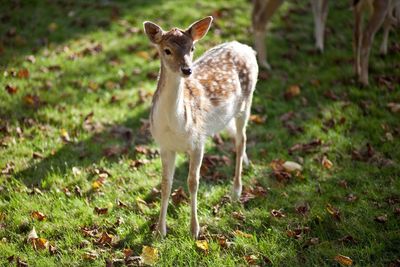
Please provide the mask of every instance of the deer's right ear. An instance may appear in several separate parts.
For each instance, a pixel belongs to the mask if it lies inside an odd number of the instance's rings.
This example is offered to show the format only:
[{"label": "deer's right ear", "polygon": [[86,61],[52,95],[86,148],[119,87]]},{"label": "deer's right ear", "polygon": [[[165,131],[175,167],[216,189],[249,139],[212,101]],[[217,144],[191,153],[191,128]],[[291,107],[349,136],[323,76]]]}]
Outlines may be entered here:
[{"label": "deer's right ear", "polygon": [[156,44],[160,42],[163,34],[163,31],[161,27],[160,27],[156,24],[149,21],[145,21],[143,24],[144,26],[144,30],[146,34],[151,42]]}]

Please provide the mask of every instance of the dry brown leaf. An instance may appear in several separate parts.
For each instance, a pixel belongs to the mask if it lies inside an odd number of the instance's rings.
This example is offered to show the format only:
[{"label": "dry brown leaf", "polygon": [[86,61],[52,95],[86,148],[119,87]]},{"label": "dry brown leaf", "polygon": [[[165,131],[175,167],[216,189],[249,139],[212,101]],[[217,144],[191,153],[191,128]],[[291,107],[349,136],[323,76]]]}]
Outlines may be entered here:
[{"label": "dry brown leaf", "polygon": [[158,258],[158,249],[150,246],[143,246],[142,251],[141,257],[142,257],[144,264],[153,265],[157,262]]},{"label": "dry brown leaf", "polygon": [[15,86],[8,84],[5,86],[5,90],[9,93],[7,94],[13,95],[17,93],[18,92],[18,88]]},{"label": "dry brown leaf", "polygon": [[335,256],[334,260],[343,265],[347,266],[351,266],[353,264],[353,260],[349,257],[342,255],[341,256],[340,254]]},{"label": "dry brown leaf", "polygon": [[258,257],[254,255],[245,255],[244,258],[247,263],[247,264],[251,265],[255,265],[257,263],[258,259]]},{"label": "dry brown leaf", "polygon": [[125,257],[126,258],[127,258],[133,255],[133,253],[134,253],[132,249],[128,248],[124,248],[126,249],[123,249],[123,253]]},{"label": "dry brown leaf", "polygon": [[97,214],[102,215],[107,214],[108,212],[108,208],[103,208],[95,207],[94,209]]},{"label": "dry brown leaf", "polygon": [[139,51],[136,53],[136,57],[137,56],[145,60],[149,60],[150,58],[150,54],[146,51]]},{"label": "dry brown leaf", "polygon": [[250,115],[250,121],[256,124],[264,124],[266,120],[267,116],[266,118],[266,115],[262,116],[257,114],[252,114],[254,115]]},{"label": "dry brown leaf", "polygon": [[30,75],[28,70],[26,69],[20,69],[17,74],[18,79],[19,78],[23,78],[25,79],[29,78],[29,74]]},{"label": "dry brown leaf", "polygon": [[386,223],[388,220],[388,218],[386,214],[383,214],[385,215],[381,215],[374,218],[376,219],[373,219],[377,222],[382,223]]},{"label": "dry brown leaf", "polygon": [[189,198],[188,197],[184,191],[185,190],[181,187],[180,187],[176,189],[175,189],[171,195],[172,201],[174,205],[178,205],[182,203],[183,202],[187,202]]},{"label": "dry brown leaf", "polygon": [[30,94],[26,94],[23,99],[25,104],[30,107],[37,108],[40,106],[41,102],[39,96]]},{"label": "dry brown leaf", "polygon": [[47,217],[42,212],[38,211],[34,211],[31,213],[31,217],[34,219],[38,219],[36,220],[42,221],[46,220]]},{"label": "dry brown leaf", "polygon": [[104,245],[108,244],[109,245],[111,244],[113,240],[113,236],[107,233],[108,232],[103,232],[99,239],[95,242],[100,245]]},{"label": "dry brown leaf", "polygon": [[321,161],[323,167],[327,169],[331,169],[333,167],[333,163],[325,156],[323,156],[322,163]]},{"label": "dry brown leaf", "polygon": [[387,104],[387,106],[390,110],[392,113],[396,113],[400,112],[400,103],[397,103],[391,102]]},{"label": "dry brown leaf", "polygon": [[289,86],[289,87],[284,94],[285,99],[289,100],[290,99],[296,96],[300,95],[301,92],[300,87],[299,85],[293,85]]},{"label": "dry brown leaf", "polygon": [[278,218],[283,218],[287,216],[280,210],[278,210],[272,209],[270,213],[273,217]]}]

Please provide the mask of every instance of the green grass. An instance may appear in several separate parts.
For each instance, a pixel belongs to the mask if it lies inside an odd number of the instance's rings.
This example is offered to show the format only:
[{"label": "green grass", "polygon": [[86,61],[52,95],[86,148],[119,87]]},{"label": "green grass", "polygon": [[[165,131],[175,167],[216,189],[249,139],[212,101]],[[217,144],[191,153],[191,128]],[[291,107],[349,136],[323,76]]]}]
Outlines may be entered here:
[{"label": "green grass", "polygon": [[[169,233],[164,240],[154,237],[151,229],[158,216],[161,201],[150,193],[153,187],[159,188],[161,165],[157,153],[140,153],[134,148],[140,145],[152,150],[158,149],[147,133],[142,131],[142,119],[147,119],[159,63],[152,48],[142,32],[142,22],[147,19],[157,22],[165,28],[188,25],[195,20],[211,14],[219,16],[208,34],[198,45],[197,56],[215,44],[235,39],[251,45],[250,22],[250,3],[240,0],[195,2],[191,1],[40,1],[3,1],[0,28],[0,168],[3,172],[0,176],[0,265],[7,265],[9,256],[19,257],[31,266],[104,266],[106,259],[123,259],[123,249],[130,248],[136,256],[141,254],[143,245],[155,247],[159,253],[158,266],[229,266],[246,265],[245,256],[256,255],[255,265],[267,265],[266,257],[275,266],[339,266],[334,257],[339,254],[350,257],[356,266],[386,266],[400,257],[399,201],[400,179],[400,134],[399,113],[393,113],[386,107],[389,102],[400,103],[400,55],[394,51],[384,59],[377,55],[381,34],[377,34],[370,62],[370,87],[360,88],[353,78],[351,38],[352,16],[345,1],[332,1],[327,24],[326,51],[321,55],[314,52],[312,33],[313,23],[308,1],[287,1],[273,19],[266,44],[272,69],[267,80],[260,80],[254,96],[253,113],[268,117],[264,124],[249,123],[247,152],[253,164],[244,171],[244,188],[259,184],[267,190],[267,195],[253,199],[244,204],[225,202],[215,215],[212,210],[230,191],[233,166],[217,166],[211,173],[220,172],[221,179],[202,179],[199,193],[199,213],[203,236],[209,243],[209,253],[199,251],[189,234],[190,211],[187,204],[169,205],[168,218]],[[270,162],[275,159],[298,161],[304,166],[303,175],[280,183],[272,173]],[[36,250],[25,240],[34,226],[39,237],[47,239],[57,250],[54,256],[46,250]],[[96,237],[88,237],[81,231],[84,226],[113,234],[115,241],[112,246],[96,244]],[[234,160],[231,142],[225,138],[223,145],[208,144],[207,155],[224,155]],[[178,159],[174,189],[182,185],[186,191],[187,162],[182,154]],[[324,143],[311,152],[287,152],[293,145],[307,142],[318,138]],[[281,122],[280,116],[292,110],[296,114],[291,121],[304,130],[293,135]],[[369,143],[375,152],[362,160],[355,160],[352,151],[366,149]],[[290,85],[300,85],[301,95],[285,101],[284,93]],[[92,187],[102,169],[109,172],[106,183],[97,190]],[[328,204],[340,210],[340,220],[335,219],[326,209]],[[224,236],[233,244],[228,248],[219,246],[217,235]],[[296,238],[288,236],[288,230],[309,227]],[[84,260],[84,253],[94,249],[99,255],[95,260]],[[40,211],[48,217],[40,222],[30,216],[32,211]],[[147,158],[149,162],[135,169],[131,167],[133,160]],[[296,207],[305,203],[310,206],[307,215],[298,214]],[[131,138],[127,138],[111,129],[126,131],[122,126],[131,129]],[[334,164],[331,169],[324,168],[321,163],[324,155]],[[287,217],[276,218],[271,215],[271,209],[282,210]],[[104,151],[111,147],[119,149],[116,156],[106,156]],[[233,234],[236,229],[251,234],[251,238],[240,237]],[[30,78],[18,78],[18,71],[27,68]],[[96,214],[95,207],[108,208],[108,214]],[[398,32],[391,35],[391,48],[400,37]],[[18,88],[15,94],[7,94],[6,85]],[[374,218],[387,214],[387,222],[379,223]],[[343,242],[338,240],[349,235],[357,242]],[[237,220],[232,212],[241,212],[246,218]],[[326,97],[326,92],[333,92],[339,100]],[[345,200],[350,193],[358,198],[352,202]],[[36,58],[34,64],[26,59],[30,54]],[[117,200],[127,203],[127,207],[118,207]],[[76,185],[80,188],[82,196],[73,192]],[[124,222],[116,227],[117,218],[122,218]],[[378,80],[389,80],[389,87]],[[99,43],[101,52],[93,49]],[[85,117],[92,112],[93,116],[85,121]],[[318,238],[318,242],[310,242],[311,238]],[[13,170],[5,170],[8,163]],[[139,198],[148,204],[140,204]]]}]

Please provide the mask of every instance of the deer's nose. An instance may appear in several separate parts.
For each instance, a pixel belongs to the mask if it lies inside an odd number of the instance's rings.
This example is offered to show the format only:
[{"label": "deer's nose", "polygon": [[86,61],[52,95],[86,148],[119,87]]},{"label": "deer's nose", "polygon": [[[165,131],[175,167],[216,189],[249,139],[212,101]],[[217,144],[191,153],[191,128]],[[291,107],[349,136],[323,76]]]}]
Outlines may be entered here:
[{"label": "deer's nose", "polygon": [[184,75],[188,76],[192,74],[192,72],[191,68],[185,67],[181,67],[181,70]]}]

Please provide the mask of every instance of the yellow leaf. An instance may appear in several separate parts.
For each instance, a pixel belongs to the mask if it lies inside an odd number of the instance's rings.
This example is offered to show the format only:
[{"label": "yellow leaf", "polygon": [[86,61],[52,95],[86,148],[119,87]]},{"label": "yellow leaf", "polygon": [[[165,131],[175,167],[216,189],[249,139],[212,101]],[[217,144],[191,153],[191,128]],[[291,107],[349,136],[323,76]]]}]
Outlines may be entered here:
[{"label": "yellow leaf", "polygon": [[234,233],[234,235],[247,238],[252,238],[252,235],[247,233],[245,233],[239,230],[235,230]]},{"label": "yellow leaf", "polygon": [[353,260],[349,257],[342,255],[338,254],[340,255],[335,256],[335,261],[336,261],[343,265],[347,266],[351,266],[353,264]]},{"label": "yellow leaf", "polygon": [[207,240],[197,240],[196,243],[197,248],[198,248],[207,253],[209,249],[208,242]]},{"label": "yellow leaf", "polygon": [[47,239],[43,238],[38,238],[35,240],[36,246],[39,249],[47,249],[49,244]]},{"label": "yellow leaf", "polygon": [[155,248],[148,246],[143,246],[142,251],[141,257],[142,257],[144,264],[150,265],[154,265],[157,262],[158,258],[158,250]]}]

